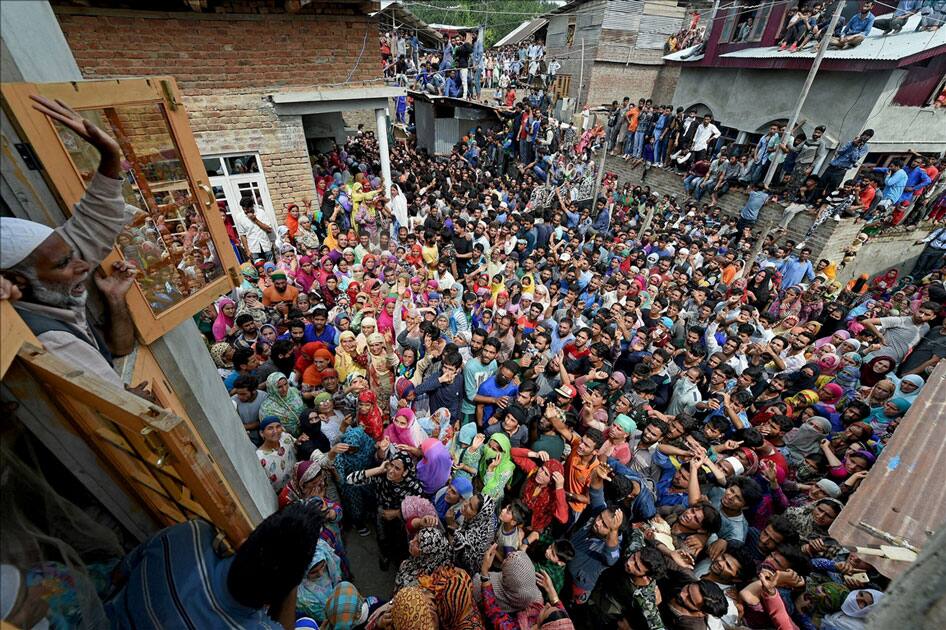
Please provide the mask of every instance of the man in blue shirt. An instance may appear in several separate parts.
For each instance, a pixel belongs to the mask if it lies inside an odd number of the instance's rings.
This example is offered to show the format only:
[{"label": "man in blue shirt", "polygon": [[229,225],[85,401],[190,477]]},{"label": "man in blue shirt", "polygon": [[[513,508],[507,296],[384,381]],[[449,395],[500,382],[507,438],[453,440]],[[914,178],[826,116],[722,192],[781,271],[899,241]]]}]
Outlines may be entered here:
[{"label": "man in blue shirt", "polygon": [[884,173],[885,177],[881,200],[875,208],[879,211],[886,211],[897,205],[903,195],[908,179],[907,173],[903,168],[902,161],[898,160],[893,160],[888,167],[875,168],[874,172]]},{"label": "man in blue shirt", "polygon": [[806,281],[810,281],[814,279],[815,275],[813,267],[810,261],[811,249],[806,247],[799,252],[798,257],[790,256],[782,263],[778,270],[782,276],[781,289],[785,290]]},{"label": "man in blue shirt", "polygon": [[839,188],[847,171],[857,166],[863,158],[870,151],[868,142],[874,134],[873,129],[866,129],[859,136],[838,149],[834,158],[829,164],[821,180],[822,190],[830,192]]},{"label": "man in blue shirt", "polygon": [[747,189],[748,191],[748,199],[744,207],[741,209],[739,219],[736,226],[736,232],[730,244],[734,244],[740,240],[743,235],[744,228],[751,228],[757,221],[761,209],[770,197],[770,193],[763,187],[757,189],[754,184],[750,184]]},{"label": "man in blue shirt", "polygon": [[831,39],[830,46],[834,48],[842,49],[854,47],[858,45],[869,35],[874,23],[874,16],[871,12],[874,3],[868,1],[863,3],[858,14],[852,17],[842,31],[840,37],[835,37]]},{"label": "man in blue shirt", "polygon": [[223,552],[217,542],[215,527],[204,521],[189,521],[166,528],[128,554],[116,568],[112,577],[120,589],[106,604],[108,617],[115,628],[234,628],[275,629],[294,626],[297,588],[305,575],[320,537],[323,519],[318,508],[322,503],[299,501],[268,517],[253,531],[234,554]]},{"label": "man in blue shirt", "polygon": [[514,401],[519,387],[513,380],[517,373],[517,364],[513,361],[506,361],[496,373],[485,380],[479,387],[474,398],[477,408],[477,421],[480,427],[484,429],[489,425],[492,418],[498,407],[504,408]]}]

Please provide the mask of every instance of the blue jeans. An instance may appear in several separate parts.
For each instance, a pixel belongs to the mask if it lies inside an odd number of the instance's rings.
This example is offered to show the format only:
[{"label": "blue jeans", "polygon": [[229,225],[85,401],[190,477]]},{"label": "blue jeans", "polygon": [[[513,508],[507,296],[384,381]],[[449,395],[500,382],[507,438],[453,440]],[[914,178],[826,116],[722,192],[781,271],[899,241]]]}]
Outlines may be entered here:
[{"label": "blue jeans", "polygon": [[634,135],[633,156],[639,158],[641,157],[642,153],[645,136],[644,131],[637,131]]},{"label": "blue jeans", "polygon": [[657,145],[655,158],[658,164],[664,163],[666,160],[666,155],[667,149],[669,145],[669,135],[662,134],[661,138]]},{"label": "blue jeans", "polygon": [[688,194],[692,194],[694,190],[696,190],[699,184],[703,178],[697,175],[689,175],[684,178],[683,184],[685,190]]},{"label": "blue jeans", "polygon": [[627,132],[625,136],[624,144],[623,155],[628,156],[632,155],[633,152],[634,140],[636,134],[633,132]]},{"label": "blue jeans", "polygon": [[528,139],[521,139],[519,142],[519,149],[520,153],[519,157],[522,162],[526,164],[530,163],[532,160],[532,145]]},{"label": "blue jeans", "polygon": [[712,189],[715,184],[715,180],[710,181],[701,181],[697,183],[694,187],[695,193],[694,198],[699,202],[702,197],[708,190]]}]

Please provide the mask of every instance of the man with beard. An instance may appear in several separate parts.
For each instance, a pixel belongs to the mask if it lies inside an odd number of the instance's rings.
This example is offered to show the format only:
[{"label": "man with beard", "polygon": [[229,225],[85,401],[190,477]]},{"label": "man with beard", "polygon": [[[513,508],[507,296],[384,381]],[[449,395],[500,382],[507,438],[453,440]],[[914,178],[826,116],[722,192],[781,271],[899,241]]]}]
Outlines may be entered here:
[{"label": "man with beard", "polygon": [[104,336],[92,324],[86,306],[88,280],[91,272],[111,251],[117,236],[136,209],[125,205],[122,194],[121,150],[117,142],[102,130],[62,103],[32,96],[36,109],[69,129],[96,149],[100,156],[98,170],[70,218],[55,230],[39,223],[8,217],[0,218],[0,270],[4,277],[3,296],[18,300],[14,307],[28,326],[49,351],[68,362],[117,386],[123,386],[121,379],[112,367],[112,356],[128,354],[134,348],[134,330],[124,298],[135,276],[135,267],[123,262],[114,263],[110,277],[98,272],[94,278],[108,308],[108,316],[103,326]]},{"label": "man with beard", "polygon": [[478,388],[473,401],[477,407],[476,413],[478,425],[484,429],[491,425],[496,424],[498,420],[491,421],[498,408],[504,409],[514,402],[519,387],[513,380],[518,372],[517,364],[513,361],[507,361],[501,365],[497,372],[485,380]]}]

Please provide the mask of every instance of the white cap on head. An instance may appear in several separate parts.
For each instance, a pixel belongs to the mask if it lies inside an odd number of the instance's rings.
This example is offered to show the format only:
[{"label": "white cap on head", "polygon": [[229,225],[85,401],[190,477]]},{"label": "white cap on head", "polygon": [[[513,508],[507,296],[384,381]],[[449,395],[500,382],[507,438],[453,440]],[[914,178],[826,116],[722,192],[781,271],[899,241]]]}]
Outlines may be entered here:
[{"label": "white cap on head", "polygon": [[8,217],[0,217],[0,269],[9,269],[25,259],[45,240],[53,233],[53,229],[43,224],[23,219]]},{"label": "white cap on head", "polygon": [[722,461],[728,462],[732,468],[734,476],[741,475],[745,470],[745,468],[741,461],[737,457],[731,456],[726,458]]}]

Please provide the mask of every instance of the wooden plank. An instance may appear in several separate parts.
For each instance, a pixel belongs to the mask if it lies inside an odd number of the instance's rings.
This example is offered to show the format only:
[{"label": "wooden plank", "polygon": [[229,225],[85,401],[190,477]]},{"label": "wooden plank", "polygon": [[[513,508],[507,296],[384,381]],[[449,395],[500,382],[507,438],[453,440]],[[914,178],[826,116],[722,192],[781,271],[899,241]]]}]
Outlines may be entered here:
[{"label": "wooden plank", "polygon": [[78,400],[95,407],[115,422],[138,431],[147,426],[164,431],[168,431],[181,422],[181,418],[171,412],[85,372],[80,369],[73,369],[59,358],[37,346],[27,343],[22,346],[18,355],[42,381],[52,384],[57,391],[66,393]]},{"label": "wooden plank", "polygon": [[1,380],[24,343],[31,343],[37,346],[41,344],[16,311],[8,300],[2,300],[0,304],[0,378]]}]

